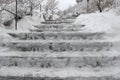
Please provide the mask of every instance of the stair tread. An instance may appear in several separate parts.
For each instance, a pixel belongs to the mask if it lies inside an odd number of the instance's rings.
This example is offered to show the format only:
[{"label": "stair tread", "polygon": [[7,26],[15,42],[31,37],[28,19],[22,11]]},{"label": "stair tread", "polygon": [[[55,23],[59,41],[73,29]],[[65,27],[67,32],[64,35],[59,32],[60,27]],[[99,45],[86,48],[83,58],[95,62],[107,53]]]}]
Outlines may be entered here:
[{"label": "stair tread", "polygon": [[30,43],[52,43],[52,42],[56,43],[54,42],[59,43],[63,42],[70,43],[95,43],[93,42],[100,43],[105,43],[103,42],[109,43],[116,42],[120,40],[12,40],[9,42],[16,43],[14,42],[19,43],[27,42]]},{"label": "stair tread", "polygon": [[39,24],[41,25],[37,25],[37,27],[46,26],[44,27],[53,26],[59,26],[57,27],[62,26],[80,26],[80,25],[68,24],[48,24],[50,25],[46,24]]},{"label": "stair tread", "polygon": [[31,29],[33,30],[29,30],[33,32],[34,31],[35,33],[35,31],[39,32],[43,32],[47,31],[48,32],[52,31],[55,32],[53,31],[63,32],[67,31],[68,32],[78,31],[79,32],[83,30],[83,28],[78,29],[76,28],[75,28],[71,29],[73,28],[63,29],[41,29],[37,28],[39,29],[33,29],[35,30]]},{"label": "stair tread", "polygon": [[100,32],[102,33],[98,32],[99,33],[93,33],[87,32],[89,33],[81,32],[25,32],[27,33],[23,32],[16,33],[12,32],[14,33],[11,32],[9,33],[8,34],[15,38],[17,38],[21,40],[27,40],[25,39],[30,40],[50,40],[48,39],[57,40],[93,40],[93,39],[97,40],[95,39],[99,40],[97,39],[104,40],[105,39],[105,35],[104,37],[105,33]]},{"label": "stair tread", "polygon": [[68,77],[104,77],[108,76],[112,77],[110,76],[115,77],[120,77],[119,75],[120,73],[120,68],[119,66],[115,66],[113,67],[108,67],[100,68],[102,67],[96,68],[87,67],[81,68],[43,68],[45,69],[40,68],[36,68],[32,67],[33,68],[18,67],[1,67],[0,72],[0,76],[18,76],[23,77],[24,75],[24,77],[28,75],[30,76],[28,77],[59,77],[63,78]]},{"label": "stair tread", "polygon": [[75,58],[79,57],[77,58],[82,57],[119,57],[120,56],[120,52],[114,50],[112,51],[107,51],[93,52],[76,52],[78,51],[74,52],[20,52],[16,51],[6,52],[0,52],[0,57],[7,57],[5,56],[14,57],[48,57],[49,59],[49,57],[53,58],[60,57],[66,57],[64,58],[71,57],[72,58],[77,57]]},{"label": "stair tread", "polygon": [[28,34],[26,33],[31,34],[43,34],[41,33],[50,34],[48,33],[59,34],[57,33],[62,34],[77,34],[75,33],[81,34],[79,33],[86,34],[101,34],[105,32],[91,32],[79,31],[80,32],[76,31],[68,32],[69,31],[61,32],[26,32],[22,31],[24,32],[9,32],[7,33],[18,34],[22,34],[20,33],[25,34],[23,33]]}]

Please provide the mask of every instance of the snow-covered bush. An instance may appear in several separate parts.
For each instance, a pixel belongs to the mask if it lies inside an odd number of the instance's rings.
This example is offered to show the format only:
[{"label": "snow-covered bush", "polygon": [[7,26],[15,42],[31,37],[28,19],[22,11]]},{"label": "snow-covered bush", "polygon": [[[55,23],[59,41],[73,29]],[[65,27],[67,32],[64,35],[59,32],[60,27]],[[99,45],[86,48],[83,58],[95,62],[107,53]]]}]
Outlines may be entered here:
[{"label": "snow-covered bush", "polygon": [[113,0],[114,2],[113,1],[113,6],[114,8],[119,7],[120,7],[120,0]]},{"label": "snow-covered bush", "polygon": [[117,15],[120,15],[120,7],[118,7],[114,10]]},{"label": "snow-covered bush", "polygon": [[45,8],[44,16],[46,20],[55,20],[59,18],[60,17],[56,14],[60,11],[58,11],[58,6],[57,6],[59,2],[58,0],[47,0],[47,1],[44,8]]}]

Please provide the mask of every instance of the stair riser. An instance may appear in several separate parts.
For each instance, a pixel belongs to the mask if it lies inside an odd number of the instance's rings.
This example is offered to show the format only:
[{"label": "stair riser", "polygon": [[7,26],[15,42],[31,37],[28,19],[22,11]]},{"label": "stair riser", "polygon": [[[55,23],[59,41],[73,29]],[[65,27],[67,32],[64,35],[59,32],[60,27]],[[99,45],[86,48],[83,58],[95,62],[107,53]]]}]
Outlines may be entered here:
[{"label": "stair riser", "polygon": [[58,68],[73,67],[79,68],[88,67],[86,66],[91,67],[89,66],[94,67],[104,67],[108,66],[107,67],[111,66],[116,65],[116,63],[120,61],[120,56],[114,57],[91,57],[85,56],[87,57],[45,57],[47,58],[43,57],[0,57],[0,66],[4,66],[13,67],[11,66],[20,67],[31,67],[46,68]]},{"label": "stair riser", "polygon": [[39,26],[35,26],[36,28],[43,29],[70,29],[68,28],[75,29],[80,29],[80,28],[85,26],[83,25],[71,25],[73,24],[69,25],[61,24],[62,25],[58,24],[48,24],[50,25],[46,24],[43,24]]},{"label": "stair riser", "polygon": [[19,34],[9,33],[11,36],[15,38],[19,38],[21,40],[88,40],[99,39],[103,39],[103,35],[105,34],[101,33],[95,33],[91,34],[87,33],[89,34],[85,33],[87,34],[83,33],[71,33],[67,34],[63,33],[38,33],[40,34],[34,33],[21,33]]},{"label": "stair riser", "polygon": [[65,31],[69,32],[76,31],[81,31],[83,29],[76,29],[70,28],[72,29],[40,29],[30,30],[33,32],[46,32],[44,31],[49,32],[67,32]]},{"label": "stair riser", "polygon": [[43,24],[45,25],[35,26],[36,27],[40,29],[63,29],[65,27],[67,26],[61,25],[57,25],[59,24],[50,25],[52,24],[47,25]]},{"label": "stair riser", "polygon": [[58,43],[60,42],[56,43],[58,42],[49,42],[51,43],[47,42],[46,43],[42,42],[34,42],[36,43],[32,42],[34,43],[30,42],[22,42],[24,43],[20,42],[21,43],[17,42],[19,43],[16,42],[12,42],[14,43],[10,43],[7,45],[13,49],[16,49],[20,51],[53,51],[58,52],[73,51],[82,51],[80,52],[87,51],[100,51],[104,50],[105,51],[109,51],[113,46],[113,44],[109,42],[100,42],[86,43],[71,43],[67,42],[69,43],[63,42]]},{"label": "stair riser", "polygon": [[73,22],[71,21],[48,21],[44,22],[40,22],[43,24],[69,24]]},{"label": "stair riser", "polygon": [[53,77],[0,77],[0,80],[120,80],[120,78],[115,78],[111,76],[107,76],[103,77],[69,77],[65,78]]}]

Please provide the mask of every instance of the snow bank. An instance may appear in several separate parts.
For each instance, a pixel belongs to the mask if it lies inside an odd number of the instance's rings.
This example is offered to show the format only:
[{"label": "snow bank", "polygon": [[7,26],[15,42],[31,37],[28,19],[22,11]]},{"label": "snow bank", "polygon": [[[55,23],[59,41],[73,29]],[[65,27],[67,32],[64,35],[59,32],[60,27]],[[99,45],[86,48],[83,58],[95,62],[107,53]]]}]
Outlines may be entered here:
[{"label": "snow bank", "polygon": [[85,27],[83,28],[85,31],[98,32],[104,32],[109,33],[117,31],[120,31],[120,19],[119,21],[120,17],[120,16],[117,16],[111,13],[93,13],[91,14],[84,14],[79,16],[74,23],[74,24],[81,25],[85,25]]},{"label": "snow bank", "polygon": [[11,40],[13,38],[6,33],[8,31],[0,27],[0,46],[3,46],[1,45]]},{"label": "snow bank", "polygon": [[116,7],[111,9],[106,9],[105,11],[108,13],[120,16],[120,7]]},{"label": "snow bank", "polygon": [[[25,16],[24,18],[19,21],[18,22],[18,31],[28,31],[32,29],[37,29],[33,26],[37,25],[40,25],[42,23],[40,22],[44,20],[42,19],[38,16]],[[14,20],[11,26],[14,30],[15,27],[15,22]]]}]

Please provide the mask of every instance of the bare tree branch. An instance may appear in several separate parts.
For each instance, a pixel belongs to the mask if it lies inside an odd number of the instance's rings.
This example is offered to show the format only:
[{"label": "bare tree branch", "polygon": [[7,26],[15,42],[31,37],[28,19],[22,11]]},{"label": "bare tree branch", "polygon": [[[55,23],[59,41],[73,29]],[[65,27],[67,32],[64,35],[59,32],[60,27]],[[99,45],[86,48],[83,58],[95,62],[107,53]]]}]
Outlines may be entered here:
[{"label": "bare tree branch", "polygon": [[[16,16],[16,14],[17,13],[13,13],[13,12],[6,9],[2,9],[4,10]],[[22,17],[18,15],[17,15],[18,17]]]}]

